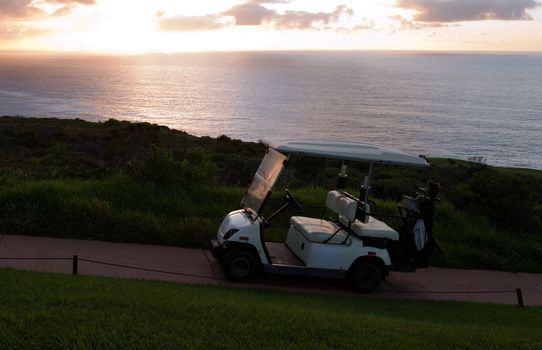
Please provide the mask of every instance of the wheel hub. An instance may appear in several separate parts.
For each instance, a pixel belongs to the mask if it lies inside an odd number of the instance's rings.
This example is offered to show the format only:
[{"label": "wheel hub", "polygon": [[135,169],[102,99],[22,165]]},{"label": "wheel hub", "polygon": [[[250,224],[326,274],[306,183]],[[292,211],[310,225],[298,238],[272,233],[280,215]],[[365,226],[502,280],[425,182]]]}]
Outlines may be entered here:
[{"label": "wheel hub", "polygon": [[250,268],[250,263],[247,259],[239,257],[232,261],[231,266],[231,272],[236,276],[241,277],[245,275],[249,272]]}]

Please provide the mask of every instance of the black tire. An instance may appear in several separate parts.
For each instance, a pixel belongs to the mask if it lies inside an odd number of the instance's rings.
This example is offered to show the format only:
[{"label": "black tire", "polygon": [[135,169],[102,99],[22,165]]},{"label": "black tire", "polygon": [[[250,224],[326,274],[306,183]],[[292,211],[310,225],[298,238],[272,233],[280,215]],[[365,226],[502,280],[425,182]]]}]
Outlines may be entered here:
[{"label": "black tire", "polygon": [[372,292],[378,288],[381,281],[383,277],[383,273],[380,267],[375,262],[367,261],[362,261],[355,264],[351,269],[349,275],[350,282],[352,287],[355,292],[367,294]]},{"label": "black tire", "polygon": [[245,250],[234,249],[225,252],[221,260],[222,268],[227,278],[232,281],[237,282],[243,282],[248,281],[253,278],[257,270],[258,265],[256,257],[249,251]]}]

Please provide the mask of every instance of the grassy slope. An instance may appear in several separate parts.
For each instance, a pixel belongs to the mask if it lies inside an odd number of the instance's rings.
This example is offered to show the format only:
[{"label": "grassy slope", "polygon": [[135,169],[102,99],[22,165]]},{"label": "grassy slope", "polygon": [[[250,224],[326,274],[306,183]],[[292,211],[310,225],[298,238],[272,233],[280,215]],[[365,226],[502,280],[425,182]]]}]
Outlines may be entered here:
[{"label": "grassy slope", "polygon": [[488,305],[470,303],[384,300],[359,297],[338,297],[287,293],[264,290],[230,289],[151,282],[25,272],[0,269],[2,284],[0,291],[0,349],[57,348],[97,349],[106,348],[142,348],[263,349],[325,349],[330,348],[415,349],[541,349],[542,312],[540,308],[520,308],[512,306]]},{"label": "grassy slope", "polygon": [[[260,145],[225,138],[198,138],[182,132],[150,124],[110,121],[103,123],[91,123],[79,120],[0,118],[0,233],[11,233],[189,246],[202,246],[207,238],[214,234],[223,215],[237,208],[245,187],[258,165],[264,150]],[[442,266],[485,268],[537,272],[542,272],[542,172],[534,170],[498,168],[451,159],[431,159],[432,168],[418,169],[377,166],[372,190],[381,209],[395,214],[398,195],[411,193],[429,179],[439,180],[443,184],[442,200],[437,211],[435,234],[446,255],[435,259],[435,263]],[[337,171],[337,162],[302,158],[294,158],[282,187],[289,187],[303,204],[322,204],[328,188],[332,188]],[[288,213],[284,213],[266,233],[267,240],[282,241],[285,237]],[[351,184],[360,182],[365,170],[361,164],[349,168]],[[280,206],[283,196],[275,194],[267,213]],[[322,216],[321,209],[303,215]]]}]

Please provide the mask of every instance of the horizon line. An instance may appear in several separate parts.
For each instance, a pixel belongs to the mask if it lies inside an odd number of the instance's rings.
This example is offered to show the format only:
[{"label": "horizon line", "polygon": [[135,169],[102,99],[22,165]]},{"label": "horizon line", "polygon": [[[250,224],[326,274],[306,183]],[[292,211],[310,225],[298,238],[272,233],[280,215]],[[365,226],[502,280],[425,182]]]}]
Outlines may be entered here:
[{"label": "horizon line", "polygon": [[165,51],[118,52],[110,51],[88,51],[66,50],[0,50],[0,55],[35,55],[52,56],[57,55],[80,56],[134,56],[157,55],[194,54],[199,54],[206,53],[210,54],[219,53],[285,53],[338,52],[373,52],[420,53],[437,53],[460,54],[542,54],[542,50],[538,51],[528,50],[472,50],[450,49],[261,49],[239,50],[200,50],[178,51],[167,52]]}]

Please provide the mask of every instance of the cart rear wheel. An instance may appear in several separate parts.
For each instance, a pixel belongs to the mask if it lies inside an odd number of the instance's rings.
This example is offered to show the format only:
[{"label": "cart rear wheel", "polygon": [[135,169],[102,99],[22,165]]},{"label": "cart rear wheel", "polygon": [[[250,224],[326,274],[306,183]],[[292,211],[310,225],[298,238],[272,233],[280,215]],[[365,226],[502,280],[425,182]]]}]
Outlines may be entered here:
[{"label": "cart rear wheel", "polygon": [[355,264],[352,268],[349,276],[350,280],[353,290],[359,293],[370,293],[377,289],[382,279],[383,274],[380,268],[376,263],[369,261],[362,261]]},{"label": "cart rear wheel", "polygon": [[232,250],[225,252],[222,258],[222,267],[225,274],[231,281],[238,282],[244,282],[250,280],[254,275],[257,269],[257,261],[255,257],[251,252],[243,250]]}]

